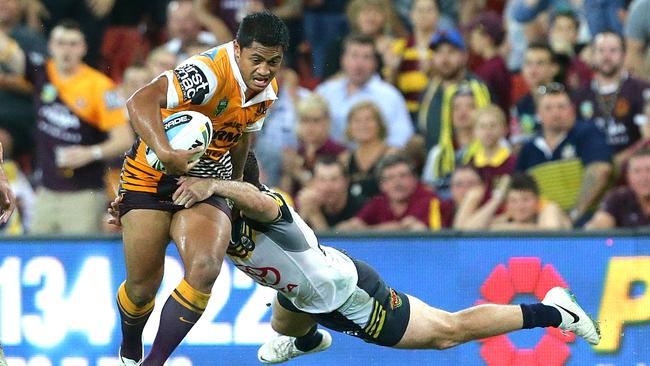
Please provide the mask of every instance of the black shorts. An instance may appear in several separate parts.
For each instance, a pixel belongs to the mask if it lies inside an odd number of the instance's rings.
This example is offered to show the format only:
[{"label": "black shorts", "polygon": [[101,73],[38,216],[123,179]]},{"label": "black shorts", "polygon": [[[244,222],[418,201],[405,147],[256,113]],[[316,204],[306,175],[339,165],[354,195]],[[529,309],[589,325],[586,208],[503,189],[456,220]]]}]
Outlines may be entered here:
[{"label": "black shorts", "polygon": [[[131,210],[138,209],[145,209],[166,211],[174,213],[185,208],[184,206],[174,204],[171,198],[171,194],[167,196],[162,196],[155,193],[141,192],[122,190],[121,193],[122,199],[119,208],[119,215],[121,217]],[[226,199],[220,196],[214,195],[198,203],[205,203],[215,207],[223,212],[231,219],[231,206],[227,203]]]},{"label": "black shorts", "polygon": [[[357,289],[343,305],[333,312],[318,314],[310,314],[316,322],[330,329],[360,338],[367,342],[390,347],[396,345],[402,338],[408,325],[410,314],[410,304],[407,295],[389,288],[374,269],[364,262],[352,259],[358,271]],[[277,297],[278,301],[282,307],[292,312],[305,313],[294,306],[288,299],[278,292]]]}]

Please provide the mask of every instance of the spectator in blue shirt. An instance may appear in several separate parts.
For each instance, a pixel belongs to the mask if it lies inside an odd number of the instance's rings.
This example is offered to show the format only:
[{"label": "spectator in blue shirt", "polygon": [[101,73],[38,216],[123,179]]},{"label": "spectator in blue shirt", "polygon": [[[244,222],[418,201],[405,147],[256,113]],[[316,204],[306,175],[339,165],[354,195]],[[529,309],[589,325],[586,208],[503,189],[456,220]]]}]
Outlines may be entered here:
[{"label": "spectator in blue shirt", "polygon": [[352,34],[346,38],[341,62],[343,73],[343,77],[330,80],[322,84],[315,91],[325,98],[329,104],[331,120],[331,137],[338,142],[344,142],[347,123],[347,117],[350,110],[358,102],[368,100],[377,102],[388,129],[387,140],[388,144],[394,147],[403,147],[413,134],[414,128],[408,112],[405,100],[400,91],[392,85],[382,80],[377,73],[377,60],[374,40],[368,36]]},{"label": "spectator in blue shirt", "polygon": [[611,162],[612,154],[604,135],[593,123],[583,122],[576,122],[576,112],[567,93],[562,84],[553,83],[540,87],[537,111],[543,130],[522,147],[515,170],[525,171],[534,177],[538,183],[542,197],[558,203],[564,210],[568,211],[573,223],[578,224],[584,221],[590,209],[598,203],[598,199],[606,187],[612,168]]}]

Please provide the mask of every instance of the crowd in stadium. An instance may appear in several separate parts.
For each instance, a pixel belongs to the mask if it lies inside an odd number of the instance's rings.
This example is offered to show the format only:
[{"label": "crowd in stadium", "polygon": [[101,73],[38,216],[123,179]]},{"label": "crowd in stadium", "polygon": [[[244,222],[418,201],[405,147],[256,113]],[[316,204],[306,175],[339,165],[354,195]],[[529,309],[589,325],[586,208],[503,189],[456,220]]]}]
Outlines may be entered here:
[{"label": "crowd in stadium", "polygon": [[[239,22],[248,13],[267,9],[286,21],[292,40],[278,78],[280,93],[254,143],[265,183],[284,193],[310,225],[317,230],[353,231],[357,230],[432,231],[443,229],[474,230],[598,229],[644,227],[650,223],[650,0],[264,0],[151,0],[0,0],[0,139],[5,151],[4,169],[18,199],[18,211],[2,229],[4,235],[37,234],[93,234],[117,230],[106,223],[105,208],[116,195],[122,155],[135,141],[123,102],[138,89],[187,58],[233,39]],[[80,33],[51,31],[58,26]]]}]

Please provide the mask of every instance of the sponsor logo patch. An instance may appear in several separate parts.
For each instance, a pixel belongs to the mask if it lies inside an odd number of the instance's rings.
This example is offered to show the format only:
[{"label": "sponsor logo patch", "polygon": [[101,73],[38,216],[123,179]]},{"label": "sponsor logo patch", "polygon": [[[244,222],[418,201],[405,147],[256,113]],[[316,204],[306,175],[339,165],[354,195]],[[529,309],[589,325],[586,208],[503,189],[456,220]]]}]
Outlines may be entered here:
[{"label": "sponsor logo patch", "polygon": [[390,291],[390,306],[392,310],[394,310],[398,308],[402,305],[402,300],[400,296],[391,288]]},{"label": "sponsor logo patch", "polygon": [[182,94],[184,100],[191,100],[192,104],[201,104],[209,91],[209,84],[208,79],[202,70],[197,66],[193,64],[186,64],[178,67],[173,71],[178,80]]}]

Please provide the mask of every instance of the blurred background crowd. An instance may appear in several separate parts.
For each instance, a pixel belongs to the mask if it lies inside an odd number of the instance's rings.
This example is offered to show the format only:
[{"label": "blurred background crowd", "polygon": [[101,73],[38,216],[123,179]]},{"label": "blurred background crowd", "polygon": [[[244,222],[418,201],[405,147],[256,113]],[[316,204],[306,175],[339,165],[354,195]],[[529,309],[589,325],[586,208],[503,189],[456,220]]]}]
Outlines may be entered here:
[{"label": "blurred background crowd", "polygon": [[191,56],[233,39],[239,22],[247,13],[267,9],[285,20],[291,32],[291,45],[278,78],[281,92],[254,144],[263,170],[263,181],[285,194],[311,226],[319,230],[351,231],[358,230],[431,231],[444,229],[473,230],[603,229],[650,226],[650,0],[220,0],[0,0],[0,140],[5,148],[5,169],[19,201],[19,212],[2,230],[4,234],[93,234],[114,230],[105,223],[104,208],[116,195],[122,155],[134,143],[123,103],[134,91]]}]

